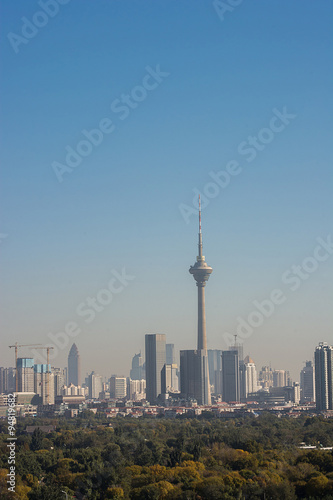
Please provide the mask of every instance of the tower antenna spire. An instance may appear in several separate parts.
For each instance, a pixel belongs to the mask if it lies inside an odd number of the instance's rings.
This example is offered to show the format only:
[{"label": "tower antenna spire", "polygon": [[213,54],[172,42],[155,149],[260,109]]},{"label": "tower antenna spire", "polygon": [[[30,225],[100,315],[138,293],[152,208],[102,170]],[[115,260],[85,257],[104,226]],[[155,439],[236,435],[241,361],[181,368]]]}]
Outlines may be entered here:
[{"label": "tower antenna spire", "polygon": [[201,233],[201,198],[199,193],[199,233]]},{"label": "tower antenna spire", "polygon": [[199,193],[199,234],[198,253],[198,260],[202,260],[202,239],[201,220],[201,198]]}]

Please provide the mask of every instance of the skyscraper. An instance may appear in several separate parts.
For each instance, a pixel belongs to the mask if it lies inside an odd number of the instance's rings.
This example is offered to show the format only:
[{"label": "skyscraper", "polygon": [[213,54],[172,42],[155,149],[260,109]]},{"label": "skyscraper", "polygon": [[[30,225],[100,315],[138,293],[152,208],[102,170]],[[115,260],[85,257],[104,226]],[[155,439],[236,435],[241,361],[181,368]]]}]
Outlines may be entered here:
[{"label": "skyscraper", "polygon": [[238,350],[229,350],[227,351],[222,351],[222,380],[223,392],[222,390],[223,401],[227,402],[234,401],[240,401],[240,386]]},{"label": "skyscraper", "polygon": [[166,362],[166,336],[163,334],[145,334],[145,347],[146,381],[146,391],[147,399],[151,404],[155,404],[159,395],[161,394],[161,380],[162,370]]},{"label": "skyscraper", "polygon": [[166,344],[166,364],[170,365],[175,364],[177,364],[177,362],[175,358],[175,351],[174,344]]},{"label": "skyscraper", "polygon": [[34,392],[34,358],[18,358],[17,360],[18,392]]},{"label": "skyscraper", "polygon": [[286,375],[286,371],[284,370],[274,370],[273,373],[273,387],[285,387],[287,384]]},{"label": "skyscraper", "polygon": [[52,367],[51,369],[54,377],[54,392],[55,396],[61,395],[62,393],[62,388],[66,385],[67,385],[66,381],[67,379],[66,374],[66,370],[61,368]]},{"label": "skyscraper", "polygon": [[[195,364],[199,363],[200,367],[200,372],[202,379],[199,385],[202,389],[201,394],[202,404],[211,404],[208,361],[207,346],[206,324],[205,309],[205,286],[213,270],[212,268],[207,265],[202,250],[203,250],[201,224],[201,206],[200,195],[199,198],[199,227],[198,250],[198,255],[195,264],[190,267],[189,271],[195,279],[198,290],[198,321],[197,344],[197,350],[195,355],[190,355],[187,360],[192,359]],[[189,372],[193,373],[192,368]],[[195,360],[195,356],[199,358]],[[184,386],[181,381],[182,387]]]},{"label": "skyscraper", "polygon": [[306,361],[304,366],[300,373],[300,396],[302,402],[310,402],[315,401],[315,397],[314,390],[315,386],[314,377],[314,367],[312,361]]},{"label": "skyscraper", "polygon": [[68,385],[73,384],[76,386],[80,386],[81,384],[81,377],[80,360],[80,356],[78,350],[78,349],[75,343],[73,343],[68,356],[68,379],[67,383]]},{"label": "skyscraper", "polygon": [[93,371],[88,375],[88,384],[89,398],[92,399],[97,399],[99,398],[99,394],[102,392],[103,388],[103,383],[102,376],[101,376]]},{"label": "skyscraper", "polygon": [[118,377],[114,375],[110,377],[110,397],[112,398],[119,399],[124,398],[126,397],[127,387],[126,377]]},{"label": "skyscraper", "polygon": [[15,392],[15,368],[9,367],[11,368],[8,368],[0,367],[0,393],[10,393]]},{"label": "skyscraper", "polygon": [[130,371],[130,376],[131,380],[142,380],[144,377],[145,379],[144,375],[143,362],[141,352],[139,353],[134,355],[132,359],[132,367]]},{"label": "skyscraper", "polygon": [[210,397],[208,358],[206,350],[201,349],[199,350],[180,350],[180,371],[181,393],[188,398],[194,399],[201,405],[211,404]]},{"label": "skyscraper", "polygon": [[51,366],[46,364],[34,364],[34,392],[40,396],[42,400],[42,405],[54,404],[54,375],[51,371]]},{"label": "skyscraper", "polygon": [[165,364],[162,370],[162,377],[161,381],[162,385],[162,393],[167,394],[165,393],[176,392],[178,391],[178,378],[177,371],[178,373],[178,368],[177,364]]},{"label": "skyscraper", "polygon": [[214,394],[222,394],[222,350],[212,349],[208,350],[209,374],[209,380]]},{"label": "skyscraper", "polygon": [[316,405],[317,410],[321,411],[324,410],[333,410],[333,385],[332,387],[333,379],[333,347],[329,345],[325,342],[321,342],[315,349],[315,383]]},{"label": "skyscraper", "polygon": [[273,373],[272,369],[268,366],[263,366],[262,369],[259,374],[259,381],[262,387],[262,388],[266,388],[273,387]]},{"label": "skyscraper", "polygon": [[248,356],[244,359],[245,373],[245,399],[249,393],[252,393],[257,392],[258,388],[256,367],[254,361]]}]

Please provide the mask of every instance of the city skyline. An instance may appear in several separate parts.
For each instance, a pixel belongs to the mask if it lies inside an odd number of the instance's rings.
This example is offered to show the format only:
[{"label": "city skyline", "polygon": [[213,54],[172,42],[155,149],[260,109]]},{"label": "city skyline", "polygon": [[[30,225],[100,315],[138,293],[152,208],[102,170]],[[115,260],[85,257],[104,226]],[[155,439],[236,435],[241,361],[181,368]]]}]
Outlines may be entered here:
[{"label": "city skyline", "polygon": [[[79,348],[83,374],[98,369],[103,375],[129,373],[132,354],[144,351],[144,335],[150,332],[161,332],[178,351],[192,348],[197,325],[193,281],[187,271],[196,242],[197,200],[200,192],[205,223],[205,244],[215,272],[207,290],[207,348],[226,350],[238,329],[243,335],[245,353],[255,360],[257,368],[270,364],[277,369],[288,370],[296,381],[305,360],[312,359],[313,347],[323,340],[330,343],[332,318],[331,169],[330,57],[328,47],[332,5],[282,2],[241,4],[221,20],[211,2],[168,4],[168,8],[152,4],[147,10],[135,4],[104,2],[97,10],[92,3],[61,5],[57,14],[27,42],[14,49],[9,33],[22,34],[22,18],[33,19],[39,3],[2,1],[2,94],[3,138],[1,151],[3,191],[0,230],[3,287],[0,366],[13,366],[13,352],[7,347],[15,342],[51,345],[56,337],[63,347],[50,354],[52,366],[66,367],[69,348],[74,341]],[[55,170],[55,162],[68,168],[60,182]],[[33,357],[40,363],[46,363],[29,350],[21,351],[20,356]],[[75,59],[68,53],[75,39]]]}]

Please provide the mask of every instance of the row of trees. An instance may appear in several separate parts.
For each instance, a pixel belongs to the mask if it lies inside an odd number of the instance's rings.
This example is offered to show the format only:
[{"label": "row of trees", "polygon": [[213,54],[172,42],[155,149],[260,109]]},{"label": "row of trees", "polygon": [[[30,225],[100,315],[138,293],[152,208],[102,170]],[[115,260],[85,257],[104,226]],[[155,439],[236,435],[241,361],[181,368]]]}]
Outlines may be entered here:
[{"label": "row of trees", "polygon": [[[257,417],[227,420],[212,418],[210,414],[194,419],[180,418],[175,420],[142,418],[135,420],[130,417],[113,419],[110,427],[104,416],[86,412],[81,416],[70,421],[63,418],[37,420],[23,419],[18,421],[16,448],[16,494],[7,492],[8,456],[6,426],[0,424],[0,478],[1,498],[57,500],[66,498],[65,493],[77,499],[131,499],[135,500],[180,499],[287,499],[320,499],[333,500],[333,451],[299,449],[299,443],[303,441],[312,444],[333,445],[333,420],[320,418],[278,418],[267,413]],[[41,425],[54,424],[56,431],[46,434],[37,428],[31,436],[25,432],[26,425]]]}]

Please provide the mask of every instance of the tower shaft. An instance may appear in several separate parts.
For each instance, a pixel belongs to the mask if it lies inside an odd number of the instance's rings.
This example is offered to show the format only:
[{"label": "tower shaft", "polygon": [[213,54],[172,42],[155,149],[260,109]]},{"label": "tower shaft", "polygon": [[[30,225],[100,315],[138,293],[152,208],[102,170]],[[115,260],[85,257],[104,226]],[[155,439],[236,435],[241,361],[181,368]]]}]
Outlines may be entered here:
[{"label": "tower shaft", "polygon": [[205,289],[204,284],[199,284],[199,282],[197,286],[198,290],[198,338],[197,349],[207,349],[206,323],[205,308]]}]

